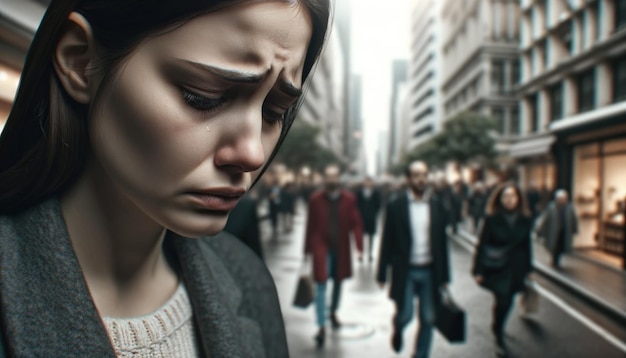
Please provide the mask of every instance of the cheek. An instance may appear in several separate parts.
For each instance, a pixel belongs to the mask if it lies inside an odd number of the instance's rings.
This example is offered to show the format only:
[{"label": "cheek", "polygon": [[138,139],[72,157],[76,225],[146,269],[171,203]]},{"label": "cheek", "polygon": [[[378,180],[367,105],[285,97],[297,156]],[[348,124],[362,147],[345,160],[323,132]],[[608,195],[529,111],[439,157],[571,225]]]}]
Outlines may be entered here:
[{"label": "cheek", "polygon": [[195,123],[187,118],[173,96],[164,86],[150,85],[150,80],[146,79],[140,89],[133,83],[120,79],[118,85],[102,102],[92,125],[92,134],[102,153],[113,169],[137,177],[152,177],[155,181],[159,178],[172,179],[184,174],[185,170],[198,164],[206,156],[201,145],[206,139],[207,132],[203,133],[198,129],[199,123]]}]

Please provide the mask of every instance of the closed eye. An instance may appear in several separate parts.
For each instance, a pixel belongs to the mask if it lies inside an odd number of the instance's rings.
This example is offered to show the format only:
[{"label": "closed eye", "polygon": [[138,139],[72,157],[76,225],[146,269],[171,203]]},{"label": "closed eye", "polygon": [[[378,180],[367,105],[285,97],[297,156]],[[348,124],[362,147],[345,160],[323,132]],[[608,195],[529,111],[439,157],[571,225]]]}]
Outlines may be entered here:
[{"label": "closed eye", "polygon": [[216,99],[214,98],[209,98],[190,91],[186,88],[182,88],[181,90],[184,101],[193,108],[200,111],[207,111],[209,112],[218,109],[222,105],[227,102],[227,98],[221,97]]},{"label": "closed eye", "polygon": [[272,124],[279,122],[283,125],[285,117],[285,112],[279,112],[272,110],[267,104],[263,104],[263,119],[269,123]]}]

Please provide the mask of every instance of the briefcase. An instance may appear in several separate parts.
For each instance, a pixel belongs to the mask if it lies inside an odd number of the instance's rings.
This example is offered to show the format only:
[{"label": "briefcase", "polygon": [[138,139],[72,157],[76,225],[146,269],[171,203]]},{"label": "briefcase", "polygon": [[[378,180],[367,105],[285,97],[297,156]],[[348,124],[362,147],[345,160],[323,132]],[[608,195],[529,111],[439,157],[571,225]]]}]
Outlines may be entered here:
[{"label": "briefcase", "polygon": [[452,298],[449,294],[443,294],[442,300],[437,313],[436,322],[436,326],[439,332],[451,343],[460,343],[465,342],[466,336],[466,316],[465,312]]},{"label": "briefcase", "polygon": [[293,305],[300,308],[306,308],[312,303],[314,294],[313,293],[313,283],[311,277],[308,275],[301,275],[298,281],[294,298]]}]

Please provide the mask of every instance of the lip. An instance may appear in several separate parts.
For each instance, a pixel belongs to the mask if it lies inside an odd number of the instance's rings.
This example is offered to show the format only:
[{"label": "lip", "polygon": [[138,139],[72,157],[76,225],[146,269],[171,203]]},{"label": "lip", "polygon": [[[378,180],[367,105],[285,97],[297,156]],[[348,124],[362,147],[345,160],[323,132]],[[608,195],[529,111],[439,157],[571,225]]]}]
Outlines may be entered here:
[{"label": "lip", "polygon": [[184,193],[189,196],[195,205],[202,209],[214,211],[229,211],[235,208],[235,207],[241,198],[246,192],[246,190],[241,188],[224,187],[222,188],[215,188],[194,190]]}]

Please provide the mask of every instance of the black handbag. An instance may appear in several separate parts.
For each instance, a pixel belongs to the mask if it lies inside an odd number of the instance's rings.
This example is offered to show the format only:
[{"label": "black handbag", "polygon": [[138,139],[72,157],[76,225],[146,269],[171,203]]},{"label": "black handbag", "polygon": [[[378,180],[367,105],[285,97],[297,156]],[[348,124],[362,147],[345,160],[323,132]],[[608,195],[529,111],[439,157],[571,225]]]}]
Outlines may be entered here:
[{"label": "black handbag", "polygon": [[313,283],[311,277],[308,275],[301,275],[298,281],[294,298],[293,305],[300,308],[307,308],[312,302],[314,297],[313,288]]},{"label": "black handbag", "polygon": [[509,253],[511,250],[510,246],[501,247],[491,246],[486,245],[483,249],[482,263],[485,268],[489,270],[498,270],[504,268],[509,259]]},{"label": "black handbag", "polygon": [[447,290],[441,293],[441,300],[436,317],[436,326],[439,332],[451,343],[461,343],[466,341],[466,313],[452,298]]}]

